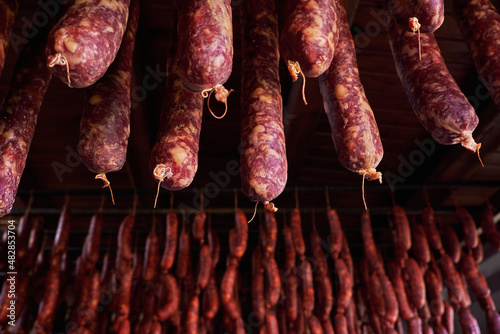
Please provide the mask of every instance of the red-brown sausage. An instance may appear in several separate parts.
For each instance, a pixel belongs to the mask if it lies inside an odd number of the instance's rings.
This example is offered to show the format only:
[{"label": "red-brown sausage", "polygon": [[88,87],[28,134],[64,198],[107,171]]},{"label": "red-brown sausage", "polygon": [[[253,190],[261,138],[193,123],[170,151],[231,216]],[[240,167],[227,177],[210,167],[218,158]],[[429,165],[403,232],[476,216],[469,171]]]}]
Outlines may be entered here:
[{"label": "red-brown sausage", "polygon": [[414,317],[408,321],[408,334],[422,334],[422,320],[418,317]]},{"label": "red-brown sausage", "polygon": [[261,225],[261,238],[264,249],[264,258],[274,257],[277,240],[277,231],[278,233],[277,222],[274,213],[266,209],[265,214],[265,220],[263,225]]},{"label": "red-brown sausage", "polygon": [[337,313],[334,318],[334,323],[335,333],[338,334],[348,334],[348,330],[347,321],[345,317],[342,313]]},{"label": "red-brown sausage", "polygon": [[211,261],[212,261],[210,250],[207,244],[203,244],[200,248],[199,261],[198,266],[197,287],[202,290],[205,289],[207,285],[211,275],[212,267]]},{"label": "red-brown sausage", "polygon": [[423,209],[422,214],[422,224],[424,228],[429,244],[432,248],[442,253],[444,252],[442,241],[438,230],[436,225],[434,211],[432,207],[428,206]]},{"label": "red-brown sausage", "polygon": [[427,301],[431,314],[436,318],[440,318],[444,312],[444,306],[442,294],[442,284],[437,277],[433,271],[427,270],[424,275],[425,285],[426,283]]},{"label": "red-brown sausage", "polygon": [[253,315],[256,319],[255,320],[260,324],[264,323],[265,317],[266,308],[264,287],[265,283],[264,274],[264,270],[262,260],[262,252],[260,247],[254,249],[252,256],[252,305]]},{"label": "red-brown sausage", "polygon": [[100,253],[100,249],[101,233],[103,225],[103,220],[102,211],[98,212],[92,216],[89,227],[87,236],[86,236],[82,250],[82,255],[85,261],[89,263],[89,268],[94,266],[98,260]]},{"label": "red-brown sausage", "polygon": [[481,334],[478,323],[476,319],[470,312],[469,308],[463,308],[458,311],[458,318],[462,331],[463,334]]},{"label": "red-brown sausage", "polygon": [[341,225],[340,220],[335,209],[329,208],[327,210],[327,215],[329,224],[330,234],[330,253],[334,259],[338,257],[342,249],[343,233]]},{"label": "red-brown sausage", "polygon": [[456,212],[460,222],[463,228],[464,234],[464,240],[467,248],[471,249],[476,248],[480,240],[479,238],[474,220],[470,214],[465,208],[461,207],[456,207]]},{"label": "red-brown sausage", "polygon": [[214,271],[212,271],[208,284],[203,293],[203,317],[208,320],[213,319],[217,313],[219,309],[219,296],[217,284]]},{"label": "red-brown sausage", "polygon": [[241,174],[242,190],[251,201],[270,201],[278,196],[284,189],[287,178],[287,164],[282,112],[282,105],[281,88],[279,78],[279,57],[278,24],[273,1],[267,0],[259,0],[251,2],[244,1],[242,8],[244,21],[242,25],[242,51],[243,55],[241,89],[242,130],[241,135]]},{"label": "red-brown sausage", "polygon": [[453,306],[458,309],[466,307],[470,305],[467,300],[466,291],[465,292],[463,282],[450,257],[445,253],[441,258],[441,267],[443,275],[444,283],[447,288],[449,299]]},{"label": "red-brown sausage", "polygon": [[460,243],[457,234],[452,226],[446,224],[445,229],[445,246],[446,252],[451,258],[454,263],[458,263],[460,261],[461,251]]},{"label": "red-brown sausage", "polygon": [[421,267],[425,267],[431,260],[431,253],[428,241],[423,227],[419,224],[415,224],[411,229],[412,247],[414,257],[417,261]]},{"label": "red-brown sausage", "polygon": [[189,264],[190,254],[190,236],[188,231],[186,230],[184,224],[182,230],[179,236],[178,246],[178,250],[176,266],[176,277],[180,280],[186,277],[188,273],[190,262]]},{"label": "red-brown sausage", "polygon": [[321,325],[321,323],[317,317],[313,315],[312,315],[307,318],[308,325],[308,329],[309,327],[310,334],[323,334],[323,329]]},{"label": "red-brown sausage", "polygon": [[383,148],[375,118],[366,96],[359,76],[355,48],[345,10],[340,1],[338,1],[339,9],[339,39],[335,54],[331,64],[327,71],[319,77],[320,89],[323,99],[324,108],[331,127],[332,138],[341,164],[349,170],[359,174],[370,180],[377,180],[381,182],[382,174],[375,170],[383,156]]},{"label": "red-brown sausage", "polygon": [[409,250],[411,248],[412,244],[411,231],[409,222],[406,214],[404,209],[400,206],[393,206],[394,224],[400,241],[405,250]]},{"label": "red-brown sausage", "polygon": [[444,0],[393,0],[388,2],[391,13],[396,19],[399,25],[416,33],[416,29],[409,23],[410,19],[417,19],[419,26],[420,32],[431,33],[438,29],[442,24],[444,20]]},{"label": "red-brown sausage", "polygon": [[500,333],[500,314],[495,310],[488,310],[486,314],[487,328],[487,333],[489,334],[493,334]]},{"label": "red-brown sausage", "polygon": [[158,237],[156,233],[153,228],[152,228],[146,240],[145,250],[143,271],[142,275],[142,279],[147,282],[152,281],[156,277],[157,273],[158,262],[159,252]]},{"label": "red-brown sausage", "polygon": [[394,276],[391,281],[398,301],[399,311],[400,316],[405,320],[408,321],[415,316],[415,314],[412,309],[409,303],[408,299],[404,285],[404,282],[401,276]]},{"label": "red-brown sausage", "polygon": [[315,304],[315,300],[312,269],[310,262],[304,260],[299,266],[298,270],[298,274],[301,280],[302,294],[302,302],[305,316],[308,317],[310,316]]},{"label": "red-brown sausage", "polygon": [[[480,146],[473,140],[472,133],[478,123],[478,118],[474,110],[447,69],[433,33],[424,33],[416,34],[406,31],[391,19],[388,28],[388,32],[390,44],[399,77],[415,113],[422,124],[435,140],[444,145],[459,144],[476,153]],[[419,44],[421,48],[423,57],[419,60]]]},{"label": "red-brown sausage", "polygon": [[290,226],[292,234],[293,241],[297,255],[302,260],[305,256],[305,249],[306,249],[304,240],[302,232],[302,227],[300,213],[296,207],[291,213]]},{"label": "red-brown sausage", "polygon": [[417,263],[413,258],[408,258],[405,263],[406,264],[404,270],[405,279],[408,285],[407,293],[412,306],[418,309],[424,305],[426,298],[426,292],[424,278],[421,269]]},{"label": "red-brown sausage", "polygon": [[378,273],[384,297],[385,313],[385,319],[391,328],[399,316],[399,307],[395,292],[390,280],[386,275],[382,273]]},{"label": "red-brown sausage", "polygon": [[174,262],[175,258],[175,254],[177,247],[178,220],[176,213],[171,209],[166,216],[166,222],[165,245],[164,250],[160,264],[163,274],[167,273],[171,268]]},{"label": "red-brown sausage", "polygon": [[281,278],[279,272],[278,266],[274,258],[268,258],[265,265],[265,268],[267,276],[268,288],[267,301],[270,307],[276,305],[280,297],[281,289]]},{"label": "red-brown sausage", "polygon": [[449,334],[454,333],[454,310],[451,304],[446,301],[444,301],[445,309],[445,311],[442,317],[442,322],[445,328],[446,328]]},{"label": "red-brown sausage", "polygon": [[344,313],[348,307],[352,297],[352,291],[354,282],[352,280],[349,272],[347,267],[344,262],[341,258],[337,258],[334,262],[335,262],[335,270],[338,276],[339,284],[339,290],[337,296],[337,313]]},{"label": "red-brown sausage", "polygon": [[134,254],[132,248],[132,231],[135,224],[135,218],[136,218],[134,214],[130,214],[125,217],[122,221],[119,228],[117,240],[117,244],[116,265],[115,263],[116,268],[120,269],[132,264]]},{"label": "red-brown sausage", "polygon": [[500,252],[500,234],[497,230],[494,221],[494,215],[492,205],[488,203],[482,211],[480,224],[483,230],[483,234],[490,245],[490,246]]},{"label": "red-brown sausage", "polygon": [[206,213],[202,210],[201,209],[195,217],[192,226],[192,230],[193,238],[198,241],[203,241],[205,234],[205,224],[207,217]]}]

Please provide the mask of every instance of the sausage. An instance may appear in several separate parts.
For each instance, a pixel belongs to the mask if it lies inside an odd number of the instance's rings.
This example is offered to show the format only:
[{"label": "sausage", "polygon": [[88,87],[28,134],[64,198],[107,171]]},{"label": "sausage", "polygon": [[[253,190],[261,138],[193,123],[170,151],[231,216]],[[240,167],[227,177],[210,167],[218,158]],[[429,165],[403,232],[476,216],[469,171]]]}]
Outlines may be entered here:
[{"label": "sausage", "polygon": [[230,301],[234,299],[234,286],[236,278],[237,272],[237,265],[231,263],[227,268],[223,276],[221,284],[221,302],[222,304],[228,312],[227,307]]},{"label": "sausage", "polygon": [[344,313],[348,307],[352,297],[353,282],[346,266],[344,262],[341,258],[337,258],[334,262],[336,272],[338,276],[339,284],[339,290],[337,296],[337,313]]},{"label": "sausage", "polygon": [[206,213],[202,210],[201,209],[195,217],[192,226],[192,230],[193,238],[198,241],[202,242],[204,238],[205,234],[205,222],[207,217]]},{"label": "sausage", "polygon": [[274,257],[277,239],[277,231],[278,233],[277,222],[274,213],[266,209],[265,214],[265,223],[260,227],[264,227],[261,230],[261,237],[262,243],[264,247],[264,253],[265,258]]},{"label": "sausage", "polygon": [[404,282],[401,276],[394,276],[391,281],[398,301],[399,311],[400,317],[407,321],[408,321],[415,316],[415,314],[412,309],[409,303],[408,299],[404,285]]},{"label": "sausage", "polygon": [[495,303],[492,297],[491,298],[491,294],[488,294],[488,295],[477,297],[478,302],[482,310],[486,312],[488,310],[495,310],[496,308]]},{"label": "sausage", "polygon": [[173,265],[175,258],[175,254],[177,247],[178,220],[176,213],[171,209],[166,216],[166,223],[165,246],[160,265],[162,270],[163,274],[165,274],[170,270]]},{"label": "sausage", "polygon": [[377,253],[371,225],[371,221],[369,213],[365,209],[361,216],[361,231],[363,243],[363,252],[371,273],[381,270],[381,265],[378,260],[378,256]]},{"label": "sausage", "polygon": [[[116,57],[106,73],[87,91],[86,102],[81,119],[79,140],[77,149],[80,157],[85,166],[93,173],[104,174],[120,170],[125,165],[130,127],[131,97],[130,93],[131,85],[132,63],[136,34],[139,18],[139,1],[126,0],[130,5],[130,11],[126,29]],[[65,37],[68,42],[63,42],[59,47],[70,48],[71,33]],[[86,17],[80,17],[79,22],[85,21]],[[94,17],[90,12],[87,20]],[[85,47],[92,49],[91,42]],[[88,56],[90,52],[86,50],[84,55]],[[71,64],[78,65],[74,59]],[[86,66],[92,66],[97,63],[91,63]],[[93,4],[92,6],[99,7],[99,5]],[[86,67],[82,67],[78,72]]]},{"label": "sausage", "polygon": [[[28,153],[35,129],[38,115],[52,76],[45,64],[43,50],[50,24],[48,24],[26,44],[18,57],[8,91],[4,97],[0,110],[0,212],[0,216],[4,216],[12,210],[20,180],[25,166]],[[2,35],[12,26],[10,17],[5,21],[0,19],[0,36],[2,40],[0,48],[0,59],[6,56],[2,54],[5,46]],[[3,5],[1,15],[13,15],[10,6]],[[3,67],[3,60],[0,67]]]},{"label": "sausage", "polygon": [[308,77],[317,77],[326,71],[332,62],[339,38],[338,6],[335,0],[297,0],[292,3],[293,8],[288,15],[281,33],[280,44],[280,51],[294,82],[297,78],[297,74],[301,72]]},{"label": "sausage", "polygon": [[458,263],[460,261],[461,251],[460,243],[457,234],[454,229],[454,228],[449,225],[445,225],[445,246],[446,252],[451,258],[454,263]]},{"label": "sausage", "polygon": [[89,227],[87,236],[86,236],[82,250],[82,254],[84,261],[89,263],[88,268],[93,268],[98,260],[100,253],[100,247],[101,233],[103,225],[103,219],[102,212],[101,210],[92,216]]},{"label": "sausage", "polygon": [[345,316],[347,321],[348,330],[349,334],[354,334],[359,333],[360,330],[356,310],[357,309],[356,302],[354,298],[351,298],[351,300],[348,307],[345,312]]},{"label": "sausage", "polygon": [[404,273],[405,279],[408,285],[407,293],[409,298],[410,304],[415,308],[420,309],[424,305],[426,298],[426,292],[423,274],[421,269],[413,258],[408,258],[405,263]]},{"label": "sausage", "polygon": [[57,260],[53,257],[51,260],[51,265],[46,277],[45,289],[42,300],[39,306],[37,317],[34,326],[36,332],[43,332],[48,333],[52,332],[55,315],[60,288],[60,273]]},{"label": "sausage", "polygon": [[313,281],[313,277],[311,264],[307,261],[303,261],[299,266],[298,271],[298,275],[301,279],[302,293],[302,299],[303,311],[306,317],[310,316],[315,304],[315,299]]},{"label": "sausage", "polygon": [[266,314],[266,330],[267,334],[279,334],[279,330],[277,318],[275,313],[271,311],[268,311]]},{"label": "sausage", "polygon": [[331,318],[324,319],[326,320],[321,321],[321,326],[324,334],[335,334],[334,329],[334,327],[330,319]]},{"label": "sausage", "polygon": [[323,334],[323,329],[321,325],[321,323],[317,317],[313,315],[312,315],[307,318],[308,326],[308,327],[311,334]]},{"label": "sausage", "polygon": [[207,244],[203,244],[200,248],[198,266],[197,287],[201,290],[205,289],[209,281],[212,268],[211,259],[212,261],[210,250]]},{"label": "sausage", "polygon": [[244,254],[247,248],[248,240],[248,224],[245,216],[243,212],[238,208],[235,213],[235,227],[231,233],[235,235],[233,238],[233,247],[231,247],[231,235],[230,238],[230,250],[233,249],[232,254],[235,258],[239,260]]},{"label": "sausage", "polygon": [[146,282],[152,281],[157,276],[158,254],[159,252],[158,237],[154,229],[154,224],[146,240],[145,248],[144,263],[142,275],[142,279]]},{"label": "sausage", "polygon": [[154,178],[160,183],[161,187],[170,190],[180,190],[190,185],[196,173],[198,166],[198,156],[203,107],[203,97],[198,93],[194,93],[184,88],[179,75],[177,64],[179,59],[177,55],[171,63],[166,85],[166,93],[161,110],[158,130],[155,144],[151,152],[150,164]]},{"label": "sausage", "polygon": [[421,334],[422,332],[422,320],[418,317],[414,317],[408,321],[408,334]]},{"label": "sausage", "polygon": [[348,243],[347,239],[344,233],[342,233],[342,247],[340,255],[341,259],[342,258],[348,269],[352,280],[354,281],[354,268],[353,261]]},{"label": "sausage", "polygon": [[[318,318],[323,321],[329,318],[334,302],[333,292],[333,288],[331,280],[325,268],[321,267],[318,267],[316,277],[316,286],[318,293],[318,302],[316,307],[315,312]],[[342,281],[341,284],[345,284]]]},{"label": "sausage", "polygon": [[179,250],[177,255],[176,274],[177,279],[182,280],[187,276],[190,264],[189,259],[190,261],[190,237],[189,232],[185,229],[185,225],[183,225],[182,230],[179,236],[178,246]]},{"label": "sausage", "polygon": [[393,206],[394,224],[400,241],[405,250],[409,250],[411,248],[412,244],[411,231],[409,222],[404,209],[400,206]]},{"label": "sausage", "polygon": [[166,274],[163,278],[164,289],[165,289],[167,296],[165,304],[159,307],[156,313],[157,316],[160,321],[164,321],[168,319],[173,316],[174,312],[178,309],[180,302],[180,293],[179,288],[177,282],[175,278],[172,274]]},{"label": "sausage", "polygon": [[462,252],[461,257],[459,264],[459,268],[460,272],[466,276],[473,275],[478,272],[478,267],[474,260],[474,258],[470,255],[469,255],[464,252]]},{"label": "sausage", "polygon": [[479,238],[474,220],[470,214],[465,208],[461,207],[456,207],[456,213],[463,228],[464,234],[464,240],[466,245],[468,249],[472,249],[476,247],[480,241]]},{"label": "sausage", "polygon": [[373,272],[370,277],[370,283],[368,287],[370,303],[372,310],[379,319],[384,319],[386,315],[386,311],[385,300],[383,294],[383,288],[379,277],[377,272]]},{"label": "sausage", "polygon": [[494,215],[492,206],[489,202],[483,209],[481,213],[481,217],[480,224],[483,230],[483,234],[490,245],[490,246],[500,252],[500,234],[497,230],[494,221]]},{"label": "sausage", "polygon": [[284,252],[285,261],[284,262],[284,268],[285,272],[289,270],[294,267],[295,267],[296,259],[296,253],[292,237],[292,233],[290,227],[286,225],[284,225],[282,230],[284,247],[285,251]]},{"label": "sausage", "polygon": [[459,310],[458,311],[458,318],[461,329],[463,334],[477,334],[481,333],[479,327],[478,323],[476,319],[470,312],[469,308],[463,308]]},{"label": "sausage", "polygon": [[188,334],[198,334],[198,329],[199,307],[199,299],[197,295],[196,295],[191,298],[187,311],[184,328],[185,328],[185,333]]},{"label": "sausage", "polygon": [[396,321],[399,315],[399,307],[395,292],[390,280],[385,274],[379,272],[378,274],[382,288],[384,300],[385,310],[385,319],[389,325],[391,328]]},{"label": "sausage", "polygon": [[401,241],[401,237],[398,233],[396,229],[392,229],[391,232],[393,240],[393,245],[395,257],[395,260],[398,266],[402,268],[405,264],[405,261],[408,257],[408,253],[404,246],[403,242]]},{"label": "sausage", "polygon": [[219,261],[220,253],[220,242],[216,232],[213,228],[209,228],[208,235],[207,239],[208,245],[211,251],[212,262],[212,268],[215,269]]},{"label": "sausage", "polygon": [[118,0],[110,2],[98,2],[94,0],[86,0],[72,3],[67,11],[51,31],[49,35],[45,52],[46,56],[46,62],[53,74],[70,87],[81,88],[90,86],[103,76],[115,58],[123,38],[127,24],[130,0]]},{"label": "sausage", "polygon": [[120,270],[127,266],[131,265],[133,260],[134,255],[132,248],[132,231],[135,224],[135,214],[130,214],[125,217],[120,224],[117,240],[117,249],[116,262],[115,266]]},{"label": "sausage", "polygon": [[[460,144],[470,150],[476,152],[480,146],[473,140],[472,133],[478,123],[478,118],[474,110],[447,69],[434,35],[430,33],[415,34],[404,30],[396,24],[393,19],[389,21],[388,30],[390,45],[398,74],[401,80],[403,87],[415,113],[424,127],[435,140],[443,145]],[[420,61],[418,53],[420,44],[423,56]]]},{"label": "sausage", "polygon": [[500,314],[495,310],[489,310],[486,312],[487,332],[489,334],[493,334],[500,333]]},{"label": "sausage", "polygon": [[179,72],[183,85],[188,89],[194,92],[198,92],[211,89],[216,86],[224,84],[232,72],[233,50],[232,9],[228,0],[214,0],[210,1],[190,0],[179,3],[177,33],[178,31],[178,47],[179,53],[182,57],[179,63]]},{"label": "sausage", "polygon": [[119,328],[119,319],[126,317],[128,318],[130,311],[131,294],[132,290],[133,273],[133,269],[131,267],[127,267],[115,276],[116,280],[116,285],[119,290],[116,301],[114,303],[114,309],[117,316],[115,319],[113,327]]},{"label": "sausage", "polygon": [[14,24],[19,8],[19,4],[17,0],[2,0],[0,3],[0,67],[0,76],[3,70],[4,65],[8,50],[9,44],[10,35],[13,29]]},{"label": "sausage", "polygon": [[67,248],[70,235],[71,227],[71,213],[67,202],[66,201],[59,216],[59,218],[56,233],[53,244],[52,253],[52,257],[54,258],[62,256],[63,253],[66,253]]},{"label": "sausage", "polygon": [[442,317],[442,322],[449,334],[454,333],[454,310],[451,304],[446,301],[444,301],[445,309],[445,311]]},{"label": "sausage", "polygon": [[[388,1],[389,9],[393,17],[395,18],[399,25],[415,32],[419,28],[422,33],[431,33],[438,29],[442,24],[444,20],[444,0],[391,0],[393,1]],[[415,18],[418,24],[418,28],[411,25],[411,20]]]},{"label": "sausage", "polygon": [[441,258],[441,267],[445,284],[447,288],[449,300],[454,306],[454,308],[458,308],[468,307],[467,298],[465,295],[467,293],[464,289],[463,282],[452,261],[450,257],[445,253]]},{"label": "sausage", "polygon": [[322,271],[328,269],[327,257],[323,249],[324,244],[317,230],[312,230],[309,236],[310,238],[310,252],[312,256],[315,266],[320,267]]},{"label": "sausage", "polygon": [[306,248],[303,236],[302,231],[301,219],[299,210],[296,208],[291,211],[290,226],[292,234],[292,238],[297,256],[302,260],[305,256],[305,250]]},{"label": "sausage", "polygon": [[337,313],[334,318],[334,323],[335,333],[338,334],[348,334],[348,330],[347,321],[345,317],[342,313]]},{"label": "sausage", "polygon": [[426,283],[427,302],[432,316],[436,318],[440,318],[444,312],[444,306],[442,294],[442,283],[438,279],[434,272],[430,270],[427,270],[424,275],[425,285]]},{"label": "sausage", "polygon": [[330,232],[330,253],[334,259],[338,257],[342,249],[343,236],[343,232],[341,226],[340,220],[335,209],[329,208],[327,210],[327,214]]},{"label": "sausage", "polygon": [[423,209],[422,214],[422,224],[426,234],[430,247],[438,251],[442,254],[444,251],[442,242],[441,237],[438,230],[436,225],[434,211],[432,207],[428,206]]},{"label": "sausage", "polygon": [[252,305],[253,315],[255,318],[256,322],[262,324],[265,320],[266,305],[265,301],[264,286],[264,273],[262,259],[262,252],[260,247],[256,247],[252,253]]},{"label": "sausage", "polygon": [[472,249],[472,255],[476,263],[478,263],[478,264],[482,262],[484,258],[484,252],[482,242],[480,241],[476,247]]},{"label": "sausage", "polygon": [[319,77],[320,90],[323,98],[324,108],[331,127],[332,138],[341,164],[350,171],[355,172],[370,180],[377,180],[382,181],[382,174],[375,169],[383,157],[383,148],[375,118],[366,96],[359,76],[355,48],[345,10],[339,0],[339,39],[335,54],[331,65],[326,72]]},{"label": "sausage", "polygon": [[213,319],[217,313],[219,308],[219,297],[217,283],[215,277],[215,273],[213,270],[208,283],[208,284],[203,293],[203,317],[208,320]]},{"label": "sausage", "polygon": [[419,224],[415,224],[411,229],[412,247],[414,257],[417,261],[421,267],[425,267],[431,260],[431,252],[427,238],[423,227]]},{"label": "sausage", "polygon": [[425,326],[425,325],[430,319],[432,315],[431,315],[429,307],[426,301],[423,306],[419,309],[418,310],[418,315],[422,320],[424,324],[424,328]]},{"label": "sausage", "polygon": [[297,306],[298,300],[297,292],[298,286],[298,280],[295,266],[287,268],[285,266],[283,281],[285,296],[285,300],[286,316],[289,322],[293,322],[297,319],[298,305]]},{"label": "sausage", "polygon": [[278,196],[284,189],[287,178],[287,163],[282,111],[282,105],[281,88],[279,78],[278,23],[273,1],[267,0],[262,0],[258,2],[244,2],[242,8],[243,12],[242,39],[241,114],[241,176],[242,190],[251,201],[270,201]]},{"label": "sausage", "polygon": [[281,281],[278,266],[274,258],[268,258],[265,267],[267,275],[268,287],[267,302],[270,307],[276,305],[280,297],[281,287]]},{"label": "sausage", "polygon": [[500,16],[496,9],[490,1],[484,0],[478,1],[456,0],[452,2],[456,21],[459,29],[472,54],[472,59],[478,73],[496,105],[500,106],[500,93],[498,79],[500,72],[500,67],[498,64],[498,54],[494,51],[496,47],[498,32],[500,29]]}]

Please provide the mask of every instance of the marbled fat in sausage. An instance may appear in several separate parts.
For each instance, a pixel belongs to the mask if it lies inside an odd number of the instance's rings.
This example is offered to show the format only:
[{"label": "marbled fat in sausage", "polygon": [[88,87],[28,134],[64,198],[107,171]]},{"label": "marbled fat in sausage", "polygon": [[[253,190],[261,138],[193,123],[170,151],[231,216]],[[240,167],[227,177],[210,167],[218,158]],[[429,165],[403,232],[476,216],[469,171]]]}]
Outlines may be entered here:
[{"label": "marbled fat in sausage", "polygon": [[184,87],[177,71],[176,60],[174,60],[167,80],[166,96],[163,103],[156,142],[151,153],[151,166],[155,179],[161,182],[162,187],[169,190],[180,190],[190,185],[196,173],[198,166],[198,155],[203,107],[203,98],[200,94],[191,92]]},{"label": "marbled fat in sausage", "polygon": [[80,137],[78,145],[78,151],[83,163],[92,173],[106,173],[120,170],[125,163],[130,129],[130,113],[131,107],[130,88],[132,69],[132,61],[139,18],[139,0],[131,1],[128,24],[118,54],[106,73],[96,84],[91,87],[87,93],[87,99],[80,123]]},{"label": "marbled fat in sausage", "polygon": [[441,26],[444,20],[444,0],[391,0],[387,2],[392,15],[396,18],[399,25],[406,28],[408,30],[413,30],[409,23],[410,18],[416,18],[421,26],[420,27],[420,32],[429,33],[433,32]]},{"label": "marbled fat in sausage", "polygon": [[[394,20],[390,20],[388,27],[389,40],[398,75],[415,113],[422,124],[435,140],[444,145],[459,144],[474,152],[481,146],[473,140],[472,133],[478,123],[478,118],[474,110],[449,72],[441,55],[439,47],[433,33],[421,33],[419,38],[416,34],[406,31],[396,24]],[[420,42],[423,58],[419,60],[419,44]]]},{"label": "marbled fat in sausage", "polygon": [[303,74],[308,77],[317,77],[326,71],[330,65],[334,56],[339,37],[338,9],[337,0],[294,0],[293,9],[286,19],[284,27],[281,33],[280,42],[280,50],[284,60],[295,82],[297,71],[296,64],[298,63]]},{"label": "marbled fat in sausage", "polygon": [[364,91],[359,75],[354,44],[350,31],[345,10],[339,1],[340,10],[339,19],[339,39],[334,58],[331,65],[325,73],[319,77],[320,87],[326,113],[331,127],[333,141],[341,164],[349,170],[356,172],[370,180],[382,180],[382,174],[375,169],[383,157],[383,148],[375,118]]},{"label": "marbled fat in sausage", "polygon": [[81,0],[73,2],[65,14],[52,30],[49,36],[46,48],[46,61],[53,74],[71,87],[81,88],[90,86],[103,76],[115,58],[123,38],[127,24],[130,0]]},{"label": "marbled fat in sausage", "polygon": [[18,11],[19,5],[18,0],[0,0],[0,76],[2,72],[4,65],[8,50],[9,42],[9,38],[12,31],[16,16]]},{"label": "marbled fat in sausage", "polygon": [[284,189],[287,178],[287,164],[282,112],[282,106],[281,87],[279,79],[279,61],[277,17],[274,10],[274,2],[269,0],[260,0],[251,2],[246,1],[243,6],[243,33],[242,48],[243,56],[241,88],[242,123],[241,146],[241,174],[242,190],[251,201],[269,201],[277,197]]},{"label": "marbled fat in sausage", "polygon": [[182,57],[179,62],[179,74],[183,84],[188,89],[195,92],[211,89],[226,82],[232,72],[233,50],[232,14],[231,0],[188,0],[179,2],[178,21],[178,31],[179,53]]},{"label": "marbled fat in sausage", "polygon": [[472,59],[475,65],[476,69],[497,107],[500,107],[500,54],[498,50],[500,46],[500,41],[498,37],[500,33],[500,15],[489,0],[454,0],[453,6],[458,27],[472,54]]}]

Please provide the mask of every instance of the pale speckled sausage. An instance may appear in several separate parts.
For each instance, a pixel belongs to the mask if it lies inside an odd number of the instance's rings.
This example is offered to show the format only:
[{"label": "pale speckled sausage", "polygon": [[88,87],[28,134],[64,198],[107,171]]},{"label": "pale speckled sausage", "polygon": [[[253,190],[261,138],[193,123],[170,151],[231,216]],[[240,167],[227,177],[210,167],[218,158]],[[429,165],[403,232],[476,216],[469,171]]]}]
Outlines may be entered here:
[{"label": "pale speckled sausage", "polygon": [[132,68],[132,61],[135,44],[135,37],[139,20],[139,1],[131,1],[130,5],[130,11],[126,30],[118,52],[113,62],[102,78],[87,91],[87,99],[80,123],[80,136],[78,146],[78,152],[85,166],[92,172],[101,174],[121,170],[126,160],[128,141],[130,129],[131,96],[130,96]]},{"label": "pale speckled sausage", "polygon": [[12,31],[16,16],[18,11],[19,5],[18,0],[2,0],[0,3],[0,76],[3,70],[4,65],[8,50],[9,42],[9,37]]},{"label": "pale speckled sausage", "polygon": [[241,151],[241,176],[242,190],[251,201],[270,201],[278,196],[284,189],[287,178],[287,163],[282,111],[281,87],[279,77],[278,24],[273,1],[266,0],[244,1],[242,8],[243,13],[242,50],[243,56],[241,86],[241,110],[242,114]]},{"label": "pale speckled sausage", "polygon": [[408,30],[415,30],[409,24],[410,18],[416,18],[421,26],[419,27],[421,32],[428,33],[434,32],[436,30],[441,26],[444,20],[444,0],[392,0],[388,2],[391,13],[396,19],[399,25],[406,28]]},{"label": "pale speckled sausage", "polygon": [[46,61],[53,74],[65,83],[72,87],[81,88],[90,86],[103,76],[115,58],[118,51],[124,35],[128,19],[130,0],[83,0],[72,3],[65,14],[52,30],[49,36],[46,48]]},{"label": "pale speckled sausage", "polygon": [[341,164],[349,170],[365,176],[370,180],[381,180],[383,175],[375,170],[383,156],[383,148],[375,118],[364,91],[359,75],[354,44],[347,19],[345,10],[339,1],[340,12],[339,19],[339,40],[332,64],[324,74],[319,77],[320,88],[323,99],[324,108],[331,126],[332,138]]},{"label": "pale speckled sausage", "polygon": [[180,190],[190,185],[198,168],[198,156],[203,107],[203,98],[200,94],[191,92],[184,87],[179,76],[177,64],[177,57],[172,62],[167,81],[165,98],[163,102],[156,141],[151,153],[151,167],[153,175],[163,188],[171,190]]},{"label": "pale speckled sausage", "polygon": [[296,80],[297,69],[294,68],[294,64],[298,63],[303,74],[308,77],[317,77],[326,71],[332,62],[339,38],[339,29],[337,1],[333,0],[293,0],[293,10],[289,13],[282,31],[280,39],[280,50],[294,81]]},{"label": "pale speckled sausage", "polygon": [[225,83],[232,71],[233,51],[232,10],[229,0],[211,0],[207,1],[197,0],[179,1],[178,20],[178,47],[179,53],[182,57],[179,63],[179,72],[183,85],[188,89],[194,92],[200,92]]}]

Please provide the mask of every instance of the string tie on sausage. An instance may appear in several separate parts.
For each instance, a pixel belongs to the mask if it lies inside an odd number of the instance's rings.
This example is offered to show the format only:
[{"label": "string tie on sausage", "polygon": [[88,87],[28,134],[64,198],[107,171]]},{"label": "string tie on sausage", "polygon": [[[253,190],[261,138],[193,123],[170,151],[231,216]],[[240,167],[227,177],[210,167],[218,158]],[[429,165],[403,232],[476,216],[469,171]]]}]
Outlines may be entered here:
[{"label": "string tie on sausage", "polygon": [[166,166],[165,164],[159,164],[157,165],[156,165],[153,171],[153,175],[158,181],[159,179],[158,185],[156,197],[155,196],[154,208],[156,208],[158,196],[159,196],[160,186],[161,184],[164,180],[165,178],[170,179],[173,175],[171,168]]},{"label": "string tie on sausage", "polygon": [[278,210],[278,209],[273,203],[268,201],[264,201],[263,204],[266,210],[273,212],[277,212]]},{"label": "string tie on sausage", "polygon": [[[212,88],[206,89],[201,92],[203,98],[207,98],[207,106],[209,111],[212,115],[213,117],[217,119],[221,119],[225,117],[228,108],[227,103],[227,98],[232,91],[233,93],[233,89],[232,89],[228,91],[223,85],[219,84]],[[225,109],[224,113],[220,116],[216,116],[213,112],[210,107],[209,100],[210,102],[210,97],[215,90],[215,97],[217,101],[222,102],[225,104]]]},{"label": "string tie on sausage", "polygon": [[109,181],[104,173],[100,173],[95,176],[95,179],[99,179],[102,180],[104,184],[102,188],[110,187],[109,188],[113,205],[115,205],[115,203],[114,198],[111,186]]},{"label": "string tie on sausage", "polygon": [[69,63],[66,57],[60,53],[55,54],[57,55],[52,55],[48,57],[49,62],[48,65],[49,67],[53,67],[56,65],[66,66],[68,85],[70,87],[71,87],[71,83],[69,67]]},{"label": "string tie on sausage", "polygon": [[418,37],[419,55],[419,60],[421,60],[421,48],[420,29],[421,25],[416,17],[410,17],[409,20],[409,26],[413,33],[418,32]]},{"label": "string tie on sausage", "polygon": [[299,73],[301,75],[303,80],[302,91],[302,95],[304,103],[306,106],[308,104],[306,100],[305,93],[305,85],[306,79],[300,67],[300,64],[296,61],[292,61],[288,60],[287,65],[288,69],[292,77],[292,81],[295,82],[298,78]]}]

